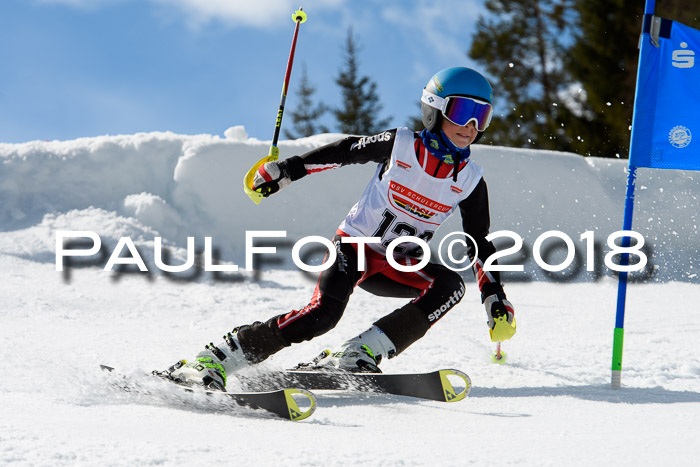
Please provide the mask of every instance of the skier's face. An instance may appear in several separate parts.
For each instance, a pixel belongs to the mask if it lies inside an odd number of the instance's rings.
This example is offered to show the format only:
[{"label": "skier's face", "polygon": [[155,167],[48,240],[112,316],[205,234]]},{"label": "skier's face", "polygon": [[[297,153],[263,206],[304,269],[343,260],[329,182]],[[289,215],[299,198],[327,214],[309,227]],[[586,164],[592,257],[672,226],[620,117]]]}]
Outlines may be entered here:
[{"label": "skier's face", "polygon": [[452,123],[443,117],[441,127],[446,136],[458,147],[465,148],[474,141],[478,133],[473,120],[463,127]]}]

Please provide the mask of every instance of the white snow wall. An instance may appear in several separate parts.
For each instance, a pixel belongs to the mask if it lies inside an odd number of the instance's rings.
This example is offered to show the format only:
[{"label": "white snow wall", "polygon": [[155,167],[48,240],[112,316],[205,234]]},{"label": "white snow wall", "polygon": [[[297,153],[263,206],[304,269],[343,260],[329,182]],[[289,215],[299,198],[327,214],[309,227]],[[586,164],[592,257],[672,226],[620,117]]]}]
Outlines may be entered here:
[{"label": "white snow wall", "polygon": [[[242,191],[242,177],[255,161],[267,154],[270,143],[248,138],[242,126],[227,129],[224,138],[208,135],[187,136],[161,132],[17,144],[0,144],[0,231],[7,232],[0,244],[0,252],[53,263],[56,230],[89,230],[97,232],[110,251],[120,236],[129,236],[138,245],[149,267],[153,268],[153,238],[160,235],[173,250],[173,264],[183,260],[187,236],[194,236],[199,249],[210,235],[222,259],[243,266],[246,230],[287,230],[287,242],[278,242],[280,263],[268,267],[291,267],[291,243],[307,235],[330,236],[357,199],[375,170],[374,164],[346,167],[309,176],[256,206]],[[492,231],[511,230],[524,237],[525,249],[505,261],[525,263],[525,273],[507,273],[508,280],[591,280],[611,273],[603,264],[607,236],[621,228],[626,179],[626,161],[580,156],[566,153],[474,145],[473,160],[484,167],[491,200]],[[637,182],[634,230],[643,234],[651,249],[650,269],[637,279],[698,281],[698,173],[639,169]],[[547,230],[559,230],[569,235],[577,246],[577,262],[562,273],[546,274],[533,262],[531,249],[537,237]],[[335,133],[279,143],[281,159],[304,152],[343,137]],[[597,272],[585,271],[585,243],[578,239],[584,231],[594,231],[599,247],[596,260]],[[458,214],[441,228],[434,241],[434,250],[442,236],[461,228]],[[554,264],[563,260],[564,250],[560,249],[548,260]],[[512,242],[503,239],[496,244],[507,247]],[[564,243],[551,241],[545,247]]]}]

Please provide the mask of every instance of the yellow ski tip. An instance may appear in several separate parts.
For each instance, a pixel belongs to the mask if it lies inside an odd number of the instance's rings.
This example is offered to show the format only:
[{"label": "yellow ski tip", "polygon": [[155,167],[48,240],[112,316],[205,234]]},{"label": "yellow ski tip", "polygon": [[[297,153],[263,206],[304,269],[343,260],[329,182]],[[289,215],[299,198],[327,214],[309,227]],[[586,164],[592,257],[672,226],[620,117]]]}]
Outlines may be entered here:
[{"label": "yellow ski tip", "polygon": [[253,165],[245,175],[244,178],[244,191],[248,196],[256,205],[260,203],[264,197],[261,193],[253,189],[253,180],[257,171],[259,167],[268,162],[276,161],[279,155],[274,153],[261,159]]},{"label": "yellow ski tip", "polygon": [[293,15],[292,16],[293,21],[296,22],[298,21],[300,24],[306,22],[307,20],[307,14],[300,8],[299,10],[295,11]]},{"label": "yellow ski tip", "polygon": [[[292,389],[285,389],[284,392],[289,412],[289,418],[293,421],[297,421],[305,419],[311,416],[315,412],[317,405],[317,400],[315,395],[309,391],[302,389],[290,388]],[[308,398],[309,407],[305,411],[300,408],[298,403],[294,396],[300,397],[298,398],[304,402],[307,402],[304,397]]]},{"label": "yellow ski tip", "polygon": [[[441,381],[446,402],[454,402],[462,400],[470,393],[471,387],[471,380],[467,374],[458,370],[448,369],[439,371]],[[464,389],[458,393],[456,392],[452,383],[447,377],[452,376],[461,379],[460,385],[464,384]]]}]

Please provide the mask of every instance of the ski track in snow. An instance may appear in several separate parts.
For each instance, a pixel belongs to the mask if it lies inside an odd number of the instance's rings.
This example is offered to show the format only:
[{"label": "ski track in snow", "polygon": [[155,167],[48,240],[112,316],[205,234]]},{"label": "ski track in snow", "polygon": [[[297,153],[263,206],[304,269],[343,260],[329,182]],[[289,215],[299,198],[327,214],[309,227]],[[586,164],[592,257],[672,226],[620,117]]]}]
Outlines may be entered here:
[{"label": "ski track in snow", "polygon": [[[295,423],[275,419],[244,409],[217,410],[206,404],[127,394],[108,388],[108,377],[99,371],[99,363],[111,364],[127,372],[161,369],[180,358],[189,358],[203,345],[239,324],[266,318],[307,302],[314,284],[296,271],[271,270],[240,283],[177,283],[161,276],[126,275],[119,278],[95,268],[76,269],[67,283],[52,265],[0,254],[2,368],[5,377],[0,382],[0,463],[27,465],[104,465],[177,464],[201,465],[230,461],[242,465],[514,465],[594,465],[612,461],[617,465],[694,464],[700,451],[694,440],[700,405],[700,366],[698,336],[700,325],[673,310],[691,309],[700,299],[698,287],[684,282],[630,286],[626,327],[623,390],[608,388],[616,284],[608,278],[598,283],[558,284],[544,283],[510,284],[507,291],[517,310],[518,335],[504,346],[510,360],[502,366],[489,362],[492,349],[475,283],[468,283],[468,296],[420,341],[396,358],[382,363],[385,372],[427,371],[440,367],[455,367],[469,373],[475,386],[467,400],[449,404],[382,395],[319,391],[319,409],[309,420]],[[378,299],[357,289],[339,325],[321,338],[284,350],[263,364],[270,368],[284,368],[311,357],[361,330],[402,303],[399,299]]]},{"label": "ski track in snow", "polygon": [[[554,152],[475,145],[472,158],[484,167],[490,195],[492,230],[513,230],[525,239],[525,271],[516,282],[505,275],[505,288],[516,309],[518,334],[504,345],[508,363],[493,365],[485,314],[470,272],[466,297],[423,338],[398,357],[381,363],[385,372],[415,372],[454,367],[470,374],[474,389],[466,400],[450,404],[365,393],[319,392],[319,408],[310,419],[293,423],[235,407],[223,409],[178,390],[164,390],[153,397],[116,391],[98,365],[104,363],[134,375],[165,368],[181,358],[190,359],[207,343],[218,340],[234,326],[268,318],[307,305],[316,282],[289,265],[291,243],[307,235],[330,236],[376,169],[372,163],[315,174],[256,206],[241,191],[240,178],[269,148],[269,142],[250,139],[241,125],[227,130],[223,138],[210,135],[178,135],[168,132],[0,145],[0,373],[0,465],[239,465],[244,466],[331,465],[696,465],[700,452],[696,438],[700,407],[700,323],[697,318],[698,288],[698,183],[695,172],[639,170],[634,225],[652,249],[650,282],[630,284],[627,301],[622,390],[609,389],[617,286],[602,262],[606,237],[621,227],[626,162]],[[171,280],[154,268],[154,237],[161,235],[175,265],[186,261],[186,238],[211,236],[222,261],[243,265],[245,231],[287,229],[287,237],[280,246],[282,263],[267,262],[256,277],[242,271],[235,280],[216,280],[212,274],[184,274],[186,280]],[[149,274],[111,274],[96,266],[73,268],[65,275],[55,269],[56,232],[62,230],[96,231],[109,255],[121,237],[131,237],[149,268]],[[315,340],[288,348],[262,364],[267,368],[285,369],[344,342],[405,301],[375,297],[357,289],[338,327]],[[581,258],[585,256],[581,233],[593,230],[598,248],[595,275],[581,265],[569,283],[546,277],[527,254],[540,234],[557,229],[572,237]],[[321,135],[280,143],[281,159],[306,152],[343,136]],[[446,234],[460,229],[459,216],[453,216],[436,234],[434,245]]]}]

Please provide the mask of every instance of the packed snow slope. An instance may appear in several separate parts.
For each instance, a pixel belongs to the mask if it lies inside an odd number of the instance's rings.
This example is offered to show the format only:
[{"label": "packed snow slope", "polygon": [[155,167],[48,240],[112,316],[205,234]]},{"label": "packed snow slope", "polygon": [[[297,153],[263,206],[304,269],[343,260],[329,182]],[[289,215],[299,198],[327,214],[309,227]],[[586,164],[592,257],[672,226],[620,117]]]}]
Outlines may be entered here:
[{"label": "packed snow slope", "polygon": [[[512,230],[524,238],[526,248],[507,259],[525,264],[525,272],[507,275],[505,288],[516,309],[518,334],[504,345],[509,361],[496,366],[476,284],[467,284],[467,296],[422,339],[398,357],[381,363],[385,372],[429,371],[440,367],[462,369],[471,375],[474,388],[466,400],[450,404],[381,395],[335,392],[319,393],[319,408],[311,419],[293,424],[240,409],[221,411],[198,399],[188,403],[175,392],[151,396],[124,393],[110,387],[98,364],[107,363],[131,373],[164,368],[181,358],[191,358],[201,347],[236,326],[307,305],[315,280],[289,263],[292,242],[307,235],[330,236],[374,172],[371,166],[348,167],[309,176],[256,206],[242,193],[242,176],[268,150],[269,142],[248,139],[242,126],[227,130],[225,137],[154,133],[51,142],[0,144],[0,368],[0,464],[21,465],[321,465],[696,465],[700,452],[696,434],[700,403],[700,325],[696,317],[700,294],[697,275],[697,183],[693,172],[639,170],[634,227],[649,243],[652,267],[629,286],[622,390],[609,389],[616,283],[602,262],[607,236],[620,228],[625,184],[625,162],[550,152],[475,146],[473,159],[484,167],[490,192],[493,230]],[[162,237],[170,255],[168,263],[182,264],[187,257],[187,237],[195,237],[198,249],[210,235],[221,260],[243,265],[247,230],[287,230],[287,241],[254,272],[220,275],[198,269],[168,276],[155,267],[154,238]],[[262,364],[267,368],[287,368],[364,330],[370,323],[404,303],[403,299],[377,298],[357,289],[338,327],[314,341],[290,347]],[[593,273],[575,265],[558,275],[547,275],[531,259],[536,237],[549,230],[561,230],[573,239],[581,264],[587,259],[581,233],[592,230],[600,244]],[[64,230],[97,232],[106,250],[96,258],[75,258],[62,274],[55,266],[56,233]],[[131,237],[149,270],[144,273],[133,267],[120,272],[103,271],[104,264],[121,237]],[[330,142],[342,135],[325,135],[279,144],[283,158]],[[452,219],[440,234],[460,229],[458,219]]]}]

